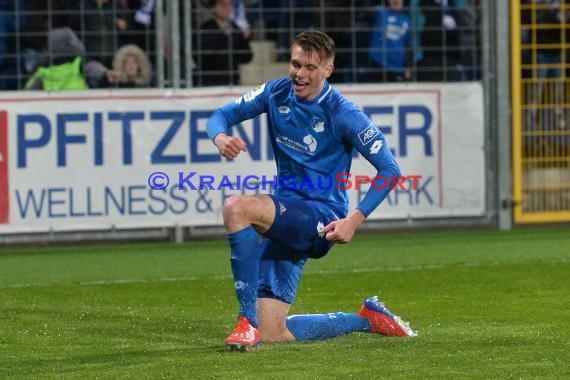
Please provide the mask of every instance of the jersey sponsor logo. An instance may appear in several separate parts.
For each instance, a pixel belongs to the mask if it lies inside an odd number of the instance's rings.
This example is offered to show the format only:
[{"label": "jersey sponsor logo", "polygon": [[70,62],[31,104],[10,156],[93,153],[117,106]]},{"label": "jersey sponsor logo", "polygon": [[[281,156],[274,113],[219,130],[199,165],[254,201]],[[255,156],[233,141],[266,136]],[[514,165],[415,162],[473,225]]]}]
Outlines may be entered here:
[{"label": "jersey sponsor logo", "polygon": [[296,151],[304,154],[313,155],[317,147],[317,140],[311,135],[309,134],[304,137],[302,142],[301,142],[290,137],[289,136],[281,135],[276,136],[276,142]]},{"label": "jersey sponsor logo", "polygon": [[288,106],[282,105],[278,107],[278,112],[282,114],[286,114],[290,113],[290,108]]},{"label": "jersey sponsor logo", "polygon": [[370,154],[377,154],[380,150],[382,148],[383,144],[382,140],[376,140],[372,145],[370,148]]},{"label": "jersey sponsor logo", "polygon": [[358,137],[362,145],[367,145],[373,139],[380,134],[379,130],[378,129],[374,124],[370,124],[365,130],[361,131],[358,135]]},{"label": "jersey sponsor logo", "polygon": [[309,134],[303,138],[303,141],[307,146],[310,152],[312,153],[316,150],[317,146],[317,142],[313,136]]},{"label": "jersey sponsor logo", "polygon": [[265,84],[262,84],[262,85],[254,89],[249,91],[235,102],[240,105],[242,98],[244,102],[250,102],[263,92],[265,88]]},{"label": "jersey sponsor logo", "polygon": [[325,128],[324,121],[319,118],[320,117],[314,116],[312,120],[312,127],[315,132],[319,133],[323,132]]},{"label": "jersey sponsor logo", "polygon": [[313,130],[318,133],[323,132],[325,128],[324,127],[324,122],[321,121],[313,126]]}]

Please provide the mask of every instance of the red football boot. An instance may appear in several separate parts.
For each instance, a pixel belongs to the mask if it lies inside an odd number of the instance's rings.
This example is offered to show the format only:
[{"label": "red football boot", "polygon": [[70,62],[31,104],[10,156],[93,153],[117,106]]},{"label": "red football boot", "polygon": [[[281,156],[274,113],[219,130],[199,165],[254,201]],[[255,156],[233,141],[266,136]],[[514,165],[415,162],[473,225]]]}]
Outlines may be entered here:
[{"label": "red football boot", "polygon": [[394,315],[374,296],[366,299],[357,314],[362,317],[366,318],[369,322],[371,327],[371,332],[389,336],[413,337],[418,335],[410,328],[409,323],[402,321],[399,317]]},{"label": "red football boot", "polygon": [[238,320],[237,324],[232,333],[226,338],[225,342],[226,346],[229,350],[233,350],[248,351],[257,348],[261,343],[261,337],[259,331],[250,324],[247,318],[240,316]]}]

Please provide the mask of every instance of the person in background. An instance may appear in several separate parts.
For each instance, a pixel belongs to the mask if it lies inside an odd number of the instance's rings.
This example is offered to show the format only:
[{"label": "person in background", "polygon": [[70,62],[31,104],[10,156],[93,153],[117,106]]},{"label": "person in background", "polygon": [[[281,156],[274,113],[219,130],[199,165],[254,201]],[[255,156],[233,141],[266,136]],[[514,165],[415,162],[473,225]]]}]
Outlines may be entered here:
[{"label": "person in background", "polygon": [[412,79],[411,67],[413,58],[411,46],[412,39],[411,20],[407,13],[404,10],[404,0],[387,0],[388,7],[382,6],[378,6],[375,11],[375,15],[372,27],[372,34],[370,40],[369,53],[369,57],[371,64],[371,70],[368,76],[368,81],[373,82],[397,82],[408,81]]},{"label": "person in background", "polygon": [[85,78],[83,55],[85,52],[85,47],[83,43],[69,27],[51,29],[48,34],[47,62],[41,63],[34,73],[28,80],[25,85],[25,89],[30,90],[44,90],[48,91],[71,90],[80,90],[87,89],[88,85]]},{"label": "person in background", "polygon": [[241,30],[231,19],[233,8],[232,0],[209,0],[207,4],[211,12],[212,17],[201,25],[196,34],[195,52],[194,59],[198,73],[195,83],[199,86],[230,85],[236,85],[240,84],[239,65],[252,61],[253,55],[249,40],[245,38]]},{"label": "person in background", "polygon": [[417,77],[419,81],[438,82],[453,80],[455,67],[459,57],[457,22],[452,14],[455,4],[455,0],[420,0],[419,5],[422,13],[425,18],[425,22],[421,35],[421,46],[423,53],[423,57],[418,63],[418,70]]},{"label": "person in background", "polygon": [[461,7],[457,6],[451,13],[457,22],[458,44],[458,52],[459,58],[457,64],[456,80],[472,81],[481,79],[480,41],[477,31],[480,29],[480,17],[477,10],[476,3],[479,0],[470,0]]},{"label": "person in background", "polygon": [[51,0],[47,1],[25,0],[25,5],[27,22],[26,27],[22,32],[21,36],[22,44],[23,74],[27,78],[34,72],[38,65],[45,59],[44,54],[45,50],[48,45],[48,36],[51,29],[67,27],[78,34],[81,28],[81,1],[73,0]]},{"label": "person in background", "polygon": [[[345,4],[345,0],[327,0],[327,6],[324,10],[324,23],[325,27],[322,30],[330,36],[335,42],[337,52],[335,58],[335,69],[328,80],[332,83],[339,83],[355,81],[353,68],[356,63],[351,52],[355,45],[352,36],[353,31],[360,27],[356,24],[354,28],[339,28],[338,25],[350,25],[353,17],[358,18],[350,12],[346,12]],[[355,4],[356,7],[362,6],[359,4]]]},{"label": "person in background", "polygon": [[119,45],[119,36],[127,27],[127,23],[125,11],[120,2],[113,0],[83,0],[81,16],[81,22],[80,29],[75,31],[85,43],[86,55],[89,60],[95,60],[101,62],[107,67],[111,66],[112,58]]},{"label": "person in background", "polygon": [[239,28],[242,32],[245,38],[249,40],[252,35],[251,26],[247,17],[246,11],[246,7],[244,1],[245,0],[233,0],[233,4],[234,10],[230,18]]},{"label": "person in background", "polygon": [[140,88],[149,87],[151,80],[151,64],[145,52],[137,46],[133,44],[129,44],[121,47],[114,56],[112,68],[110,70],[97,61],[91,61],[86,64],[89,73],[88,82],[91,88],[111,87],[124,88]]},{"label": "person in background", "polygon": [[[277,49],[277,57],[278,61],[286,62],[289,57],[289,47],[292,36],[301,31],[310,27],[318,27],[321,19],[314,9],[319,9],[320,3],[315,0],[258,0],[250,2],[254,20],[256,18],[262,29],[263,38],[275,41]],[[333,3],[329,1],[327,4],[327,8],[335,7]],[[342,5],[345,6],[346,2]]]},{"label": "person in background", "polygon": [[[247,148],[243,139],[230,133],[231,127],[265,113],[276,164],[278,183],[288,185],[278,187],[273,194],[235,195],[225,201],[222,212],[230,247],[233,282],[239,310],[236,327],[224,342],[228,348],[242,350],[254,349],[262,342],[308,341],[325,339],[357,332],[368,332],[391,336],[411,337],[417,335],[407,324],[387,310],[377,297],[367,297],[358,312],[302,315],[287,315],[295,297],[303,268],[309,258],[317,259],[326,255],[336,243],[349,243],[360,225],[386,197],[391,189],[372,185],[354,210],[349,212],[347,190],[332,186],[323,188],[317,184],[343,173],[348,175],[354,151],[358,151],[372,164],[382,179],[400,175],[400,169],[383,134],[368,116],[329,84],[327,80],[334,70],[335,44],[329,35],[311,28],[296,36],[291,46],[289,75],[268,82],[216,110],[206,123],[207,133],[223,158],[234,159]],[[264,236],[261,243],[257,234]]]},{"label": "person in background", "polygon": [[119,7],[123,12],[122,17],[124,20],[123,29],[119,31],[119,46],[134,44],[138,46],[146,52],[153,52],[155,44],[154,24],[154,9],[156,4],[156,0],[119,0]]}]

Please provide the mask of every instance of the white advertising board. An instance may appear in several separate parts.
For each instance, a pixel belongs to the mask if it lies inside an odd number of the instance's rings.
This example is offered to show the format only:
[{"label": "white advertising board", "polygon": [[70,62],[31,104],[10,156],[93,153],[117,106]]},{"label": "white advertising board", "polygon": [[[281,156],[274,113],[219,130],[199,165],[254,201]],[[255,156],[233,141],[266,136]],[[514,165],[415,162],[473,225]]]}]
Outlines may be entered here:
[{"label": "white advertising board", "polygon": [[[268,193],[270,186],[258,182],[273,179],[275,168],[264,114],[233,129],[248,142],[248,151],[232,162],[221,158],[205,132],[205,121],[216,108],[241,96],[248,88],[210,88],[173,91],[154,90],[117,92],[0,93],[0,232],[54,231],[171,226],[222,225],[221,208],[225,199],[234,194]],[[415,178],[396,188],[369,219],[396,219],[483,215],[485,208],[483,98],[481,85],[477,83],[434,85],[379,85],[335,86],[369,115],[385,134],[404,175]],[[360,156],[355,156],[352,168],[352,174],[374,177],[375,173],[371,165]],[[351,209],[366,192],[366,185],[359,190],[350,188]],[[159,185],[168,183],[165,190],[153,190],[148,184]]]}]

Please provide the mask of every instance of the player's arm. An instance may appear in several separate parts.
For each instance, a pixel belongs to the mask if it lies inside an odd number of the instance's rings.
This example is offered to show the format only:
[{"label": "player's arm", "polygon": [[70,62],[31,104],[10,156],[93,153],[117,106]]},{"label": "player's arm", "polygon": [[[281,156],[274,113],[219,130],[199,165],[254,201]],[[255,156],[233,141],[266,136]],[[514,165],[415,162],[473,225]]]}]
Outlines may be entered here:
[{"label": "player's arm", "polygon": [[341,129],[344,139],[348,140],[348,143],[357,149],[377,170],[377,176],[388,181],[386,186],[382,183],[375,187],[371,186],[358,206],[346,218],[335,221],[326,226],[323,231],[327,239],[339,243],[349,243],[358,227],[368,216],[386,197],[391,189],[392,179],[400,175],[400,170],[394,157],[391,152],[383,134],[369,119],[365,114],[362,113],[357,116],[352,115],[351,119],[354,123]]},{"label": "player's arm", "polygon": [[340,130],[345,141],[352,146],[368,161],[375,167],[377,179],[371,185],[363,198],[356,208],[360,212],[367,217],[381,204],[393,188],[394,181],[400,181],[401,172],[395,158],[392,153],[384,135],[376,125],[372,122],[368,116],[361,111],[352,110],[348,119],[353,122],[347,124]]},{"label": "player's arm", "polygon": [[218,149],[222,156],[232,159],[238,156],[241,151],[245,151],[247,147],[244,141],[238,136],[231,136],[230,132],[232,126],[238,124],[243,121],[256,117],[265,111],[267,100],[268,86],[265,84],[258,88],[247,93],[235,101],[227,104],[218,109],[211,115],[206,124],[206,130],[208,135]]},{"label": "player's arm", "polygon": [[361,211],[366,218],[382,203],[394,187],[394,183],[400,181],[401,175],[401,171],[396,161],[384,136],[381,132],[372,122],[368,127],[367,131],[376,131],[377,135],[365,144],[362,144],[359,138],[355,142],[355,148],[376,168],[376,180],[371,185],[363,198],[356,208],[357,210]]}]

